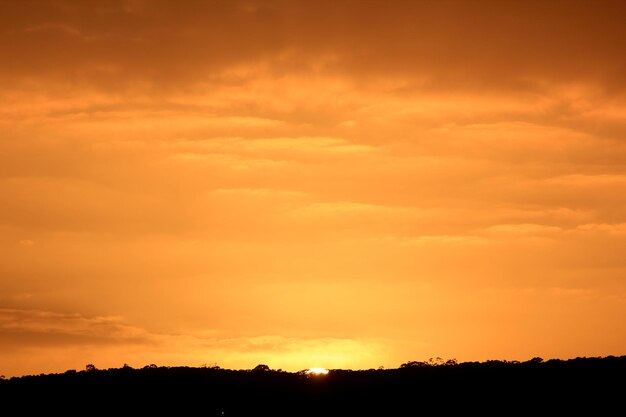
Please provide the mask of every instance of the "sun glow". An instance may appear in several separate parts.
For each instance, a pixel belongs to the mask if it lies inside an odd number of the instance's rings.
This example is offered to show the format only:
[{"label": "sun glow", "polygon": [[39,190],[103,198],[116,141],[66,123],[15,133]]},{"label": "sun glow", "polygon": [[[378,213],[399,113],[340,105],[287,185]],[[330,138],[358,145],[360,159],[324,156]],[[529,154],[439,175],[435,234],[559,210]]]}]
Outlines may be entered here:
[{"label": "sun glow", "polygon": [[79,369],[88,363],[107,369],[123,365],[193,366],[212,361],[227,369],[281,369],[322,385],[344,374],[339,370],[388,368],[437,355],[473,362],[486,359],[569,358],[626,354],[626,206],[626,146],[619,141],[626,131],[625,1],[383,1],[225,1],[187,0],[178,8],[162,0],[99,1],[97,8],[78,0],[0,1],[0,57],[0,101],[0,374],[9,377]]},{"label": "sun glow", "polygon": [[329,373],[329,370],[324,368],[315,367],[307,370],[306,373],[309,375],[325,375]]}]

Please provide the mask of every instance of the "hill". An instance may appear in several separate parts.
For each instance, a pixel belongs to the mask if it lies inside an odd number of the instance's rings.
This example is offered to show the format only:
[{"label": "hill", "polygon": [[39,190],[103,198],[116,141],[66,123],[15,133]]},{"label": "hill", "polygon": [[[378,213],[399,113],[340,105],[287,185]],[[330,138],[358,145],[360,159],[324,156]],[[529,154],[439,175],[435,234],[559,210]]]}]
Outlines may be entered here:
[{"label": "hill", "polygon": [[362,370],[332,370],[326,375],[274,371],[263,365],[251,370],[231,370],[218,368],[160,367],[151,365],[137,370],[129,367],[101,370],[89,365],[86,370],[44,375],[18,377],[0,381],[0,401],[5,410],[15,407],[23,415],[45,412],[61,412],[67,415],[111,413],[119,414],[150,413],[184,415],[228,416],[275,415],[308,416],[417,415],[424,413],[448,414],[457,412],[496,415],[524,413],[543,413],[589,412],[597,415],[608,414],[610,410],[623,410],[626,370],[626,356],[599,358],[578,358],[566,361],[533,359],[526,362],[493,361],[457,363],[453,361],[409,362],[396,369]]}]

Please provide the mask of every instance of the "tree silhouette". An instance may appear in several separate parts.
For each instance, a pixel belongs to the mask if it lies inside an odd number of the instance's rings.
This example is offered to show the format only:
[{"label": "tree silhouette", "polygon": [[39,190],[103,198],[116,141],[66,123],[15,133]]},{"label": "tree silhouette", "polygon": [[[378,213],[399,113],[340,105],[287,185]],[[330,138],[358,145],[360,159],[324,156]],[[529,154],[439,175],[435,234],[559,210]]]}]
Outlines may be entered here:
[{"label": "tree silhouette", "polygon": [[99,371],[92,363],[86,366],[85,371],[35,375],[0,380],[0,394],[3,410],[12,404],[23,408],[25,414],[42,414],[83,415],[85,409],[80,407],[72,414],[65,399],[73,398],[112,415],[126,409],[140,415],[162,414],[193,415],[199,408],[208,416],[241,416],[258,415],[315,417],[320,416],[420,415],[428,413],[430,405],[436,405],[443,414],[508,415],[521,411],[525,414],[574,414],[586,411],[591,415],[610,415],[610,409],[623,409],[624,376],[626,372],[626,356],[601,358],[579,358],[568,360],[542,360],[535,358],[524,362],[504,361],[470,362],[458,363],[454,360],[409,361],[394,369],[347,370],[335,369],[325,378],[310,377],[305,370],[296,373],[275,371],[263,363],[247,370],[176,367],[113,368]]},{"label": "tree silhouette", "polygon": [[270,367],[264,364],[260,364],[251,370],[254,372],[266,372],[271,371]]}]

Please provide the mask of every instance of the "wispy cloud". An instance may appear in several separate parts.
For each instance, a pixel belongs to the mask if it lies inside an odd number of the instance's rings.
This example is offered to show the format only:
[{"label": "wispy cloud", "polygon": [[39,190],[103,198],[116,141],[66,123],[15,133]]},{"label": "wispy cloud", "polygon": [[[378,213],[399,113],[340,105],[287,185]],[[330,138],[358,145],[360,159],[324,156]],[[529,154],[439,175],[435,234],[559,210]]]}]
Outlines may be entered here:
[{"label": "wispy cloud", "polygon": [[0,1],[0,306],[0,363],[17,373],[80,366],[83,361],[105,366],[145,362],[253,366],[258,362],[293,369],[317,357],[327,366],[378,366],[377,357],[397,360],[399,351],[472,359],[523,353],[584,354],[623,347],[625,249],[626,77],[624,3],[618,1],[559,3],[503,1],[467,2],[290,2],[114,1],[97,3],[58,0],[36,2]]},{"label": "wispy cloud", "polygon": [[[212,364],[219,361],[220,365],[235,368],[250,369],[259,363],[265,363],[276,369],[298,370],[305,364],[333,367],[362,366],[381,357],[385,350],[382,340],[368,339],[344,339],[328,337],[303,338],[272,335],[229,336],[217,334],[213,331],[200,331],[182,334],[157,333],[126,324],[122,317],[90,317],[77,314],[67,314],[48,311],[1,308],[0,313],[0,349],[3,353],[0,368],[2,372],[11,375],[25,372],[34,360],[41,371],[56,372],[84,366],[85,361],[96,363],[99,367],[117,367],[126,362],[138,367],[156,361],[161,365],[179,365],[186,364],[197,366],[207,363]],[[72,352],[72,356],[46,363],[50,353],[63,356],[63,352]]]}]

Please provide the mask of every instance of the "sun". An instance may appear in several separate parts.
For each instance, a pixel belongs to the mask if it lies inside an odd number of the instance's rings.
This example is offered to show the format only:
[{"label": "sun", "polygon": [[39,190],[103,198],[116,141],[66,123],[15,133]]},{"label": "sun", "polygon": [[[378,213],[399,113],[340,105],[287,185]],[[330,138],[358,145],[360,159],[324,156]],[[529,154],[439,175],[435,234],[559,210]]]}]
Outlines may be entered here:
[{"label": "sun", "polygon": [[311,368],[306,371],[306,374],[311,375],[325,375],[329,373],[329,370],[324,368],[316,367],[312,368]]}]

